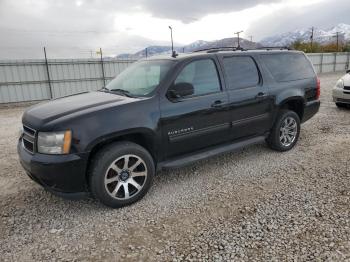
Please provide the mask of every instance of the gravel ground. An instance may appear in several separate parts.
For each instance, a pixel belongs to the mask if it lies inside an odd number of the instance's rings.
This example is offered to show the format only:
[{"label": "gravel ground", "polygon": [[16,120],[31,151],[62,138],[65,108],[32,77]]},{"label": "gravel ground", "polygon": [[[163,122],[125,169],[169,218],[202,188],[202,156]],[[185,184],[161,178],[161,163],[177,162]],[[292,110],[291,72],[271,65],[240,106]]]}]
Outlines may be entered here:
[{"label": "gravel ground", "polygon": [[331,88],[341,74],[321,75],[322,91],[322,105],[319,113],[311,120],[303,124],[299,144],[292,150],[285,153],[277,153],[262,145],[253,146],[235,153],[230,153],[197,163],[189,167],[161,172],[155,179],[155,184],[145,198],[132,206],[117,210],[108,209],[93,200],[69,201],[54,196],[46,192],[27,177],[18,162],[16,151],[17,130],[20,126],[20,116],[25,108],[0,109],[0,211],[0,252],[2,261],[76,260],[93,261],[99,260],[118,261],[179,261],[183,260],[228,261],[247,261],[266,260],[270,261],[293,260],[297,261],[314,260],[344,261],[350,258],[350,109],[337,109],[331,99]]}]

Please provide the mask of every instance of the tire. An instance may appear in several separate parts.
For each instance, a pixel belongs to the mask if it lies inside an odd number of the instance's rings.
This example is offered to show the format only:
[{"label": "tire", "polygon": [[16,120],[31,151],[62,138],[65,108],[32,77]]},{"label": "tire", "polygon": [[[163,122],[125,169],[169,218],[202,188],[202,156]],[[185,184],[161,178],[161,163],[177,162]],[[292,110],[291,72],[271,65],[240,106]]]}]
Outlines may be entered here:
[{"label": "tire", "polygon": [[148,191],[152,184],[155,171],[155,167],[153,159],[146,149],[132,142],[122,141],[124,142],[117,142],[103,148],[93,158],[89,171],[89,185],[92,195],[102,203],[107,206],[114,208],[118,208],[132,204],[143,198]]},{"label": "tire", "polygon": [[274,150],[282,152],[287,151],[293,148],[297,142],[299,137],[300,131],[300,119],[298,115],[294,111],[286,110],[285,109],[280,111],[275,122],[270,134],[266,141],[270,148],[274,149]]},{"label": "tire", "polygon": [[338,103],[335,103],[338,108],[343,108],[347,107],[347,105],[342,103],[336,102]]}]

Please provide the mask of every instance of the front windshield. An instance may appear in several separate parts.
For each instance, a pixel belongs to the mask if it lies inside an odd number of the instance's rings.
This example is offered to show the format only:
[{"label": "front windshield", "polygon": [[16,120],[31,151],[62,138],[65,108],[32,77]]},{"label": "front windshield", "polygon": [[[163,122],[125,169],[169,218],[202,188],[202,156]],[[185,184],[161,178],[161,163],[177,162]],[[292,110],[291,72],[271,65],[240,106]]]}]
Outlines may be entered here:
[{"label": "front windshield", "polygon": [[174,61],[168,60],[151,60],[149,61],[143,61],[137,62],[132,65],[120,74],[105,87],[110,91],[121,92],[134,96],[146,96],[152,92],[159,84],[163,79],[169,70]]}]

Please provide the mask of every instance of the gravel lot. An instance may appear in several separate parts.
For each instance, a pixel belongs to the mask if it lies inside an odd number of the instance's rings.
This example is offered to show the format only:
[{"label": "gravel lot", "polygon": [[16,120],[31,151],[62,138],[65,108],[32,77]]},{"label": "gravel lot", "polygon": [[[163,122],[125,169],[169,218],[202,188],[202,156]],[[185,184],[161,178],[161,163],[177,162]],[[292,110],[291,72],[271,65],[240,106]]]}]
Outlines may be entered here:
[{"label": "gravel lot", "polygon": [[324,260],[339,261],[350,260],[350,109],[337,109],[331,99],[331,88],[341,74],[321,75],[322,95],[321,111],[311,120],[303,125],[299,144],[292,150],[285,153],[276,153],[262,144],[197,163],[189,167],[161,172],[147,196],[141,201],[132,206],[117,210],[107,208],[93,200],[69,201],[54,196],[46,192],[27,177],[19,164],[16,152],[16,142],[21,116],[25,108],[0,109],[0,252],[2,261],[78,260],[91,261],[102,260],[125,261],[165,261],[198,260],[215,261],[266,260],[270,261],[293,260],[299,261],[312,260]]}]

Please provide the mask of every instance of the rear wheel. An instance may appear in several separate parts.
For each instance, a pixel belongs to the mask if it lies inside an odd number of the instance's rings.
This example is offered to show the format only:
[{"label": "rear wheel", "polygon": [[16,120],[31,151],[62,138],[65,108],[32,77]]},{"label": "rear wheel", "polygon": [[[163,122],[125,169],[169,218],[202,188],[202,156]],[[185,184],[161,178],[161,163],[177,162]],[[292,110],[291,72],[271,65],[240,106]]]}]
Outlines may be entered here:
[{"label": "rear wheel", "polygon": [[279,114],[268,138],[267,139],[267,144],[273,149],[279,151],[287,151],[293,148],[297,142],[300,132],[300,120],[298,115],[294,111],[286,110],[281,110]]},{"label": "rear wheel", "polygon": [[129,205],[141,199],[148,191],[152,183],[155,170],[154,163],[152,157],[143,147],[131,142],[117,142],[99,151],[93,159],[89,174],[89,183],[92,195],[106,205],[115,208],[117,208]]}]

